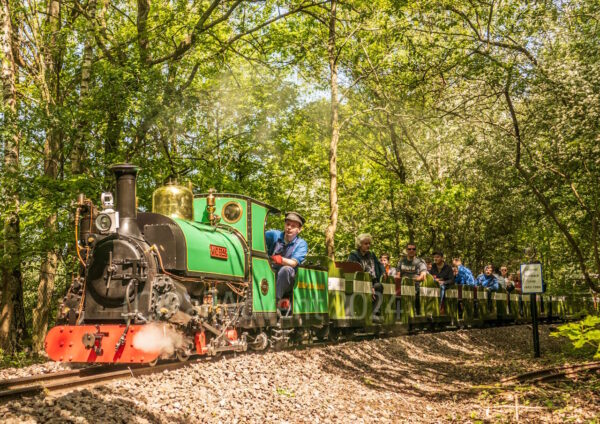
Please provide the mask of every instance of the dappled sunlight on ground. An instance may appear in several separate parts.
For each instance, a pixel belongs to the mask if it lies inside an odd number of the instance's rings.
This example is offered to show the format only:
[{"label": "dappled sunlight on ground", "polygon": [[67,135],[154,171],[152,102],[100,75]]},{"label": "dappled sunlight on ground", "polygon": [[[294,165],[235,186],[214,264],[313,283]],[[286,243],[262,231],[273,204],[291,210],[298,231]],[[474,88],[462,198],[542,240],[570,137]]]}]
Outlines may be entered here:
[{"label": "dappled sunlight on ground", "polygon": [[555,364],[581,361],[581,355],[573,351],[569,343],[549,336],[549,326],[540,327],[542,358],[532,359],[531,330],[527,325],[403,336],[347,342],[326,346],[317,346],[289,351],[229,355],[211,363],[197,363],[185,368],[126,380],[115,381],[103,386],[61,395],[54,399],[34,398],[0,405],[0,419],[4,422],[45,422],[51,417],[73,422],[137,422],[141,423],[232,422],[354,423],[475,422],[586,422],[600,415],[600,380],[597,374],[591,374],[572,380],[540,386],[523,386],[503,387],[499,383],[502,378]]}]

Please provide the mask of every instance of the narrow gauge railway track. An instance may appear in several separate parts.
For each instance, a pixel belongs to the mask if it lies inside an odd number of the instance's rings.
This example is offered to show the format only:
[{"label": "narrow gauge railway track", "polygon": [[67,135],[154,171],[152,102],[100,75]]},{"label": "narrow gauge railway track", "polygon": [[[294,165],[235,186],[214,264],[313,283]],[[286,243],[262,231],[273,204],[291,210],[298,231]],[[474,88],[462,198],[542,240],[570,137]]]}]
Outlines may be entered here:
[{"label": "narrow gauge railway track", "polygon": [[58,392],[63,390],[67,390],[121,378],[133,377],[180,368],[196,361],[182,362],[161,364],[153,367],[146,365],[121,366],[117,365],[97,366],[76,370],[68,370],[45,374],[40,374],[21,378],[9,379],[0,381],[0,400],[5,400],[23,396],[29,396],[44,393]]},{"label": "narrow gauge railway track", "polygon": [[[209,357],[195,357],[183,362],[168,362],[154,366],[146,365],[99,365],[77,370],[67,370],[12,379],[0,380],[0,401],[11,399],[22,396],[30,396],[42,393],[54,393],[78,388],[118,379],[136,377],[185,367],[197,363],[208,362],[219,359],[221,355]],[[538,370],[510,377],[502,380],[502,385],[507,386],[526,382],[533,383],[571,376],[584,371],[600,370],[600,361],[576,365],[568,365]],[[321,347],[347,342],[356,342],[378,338],[385,338],[417,333],[403,330],[376,334],[370,333],[362,333],[345,336],[335,340],[319,341],[315,339],[307,340],[300,344],[275,347],[274,351],[284,351],[306,349]],[[425,331],[429,333],[452,331],[448,329],[438,329],[438,331]],[[255,351],[254,354],[260,354],[274,350],[269,349],[265,351]]]},{"label": "narrow gauge railway track", "polygon": [[[220,359],[221,355],[207,357],[195,357],[186,361],[168,362],[154,366],[146,365],[110,365],[94,366],[77,370],[68,370],[45,374],[40,374],[19,378],[0,380],[0,401],[12,399],[23,396],[30,396],[42,393],[53,393],[70,390],[118,379],[136,377],[161,372],[167,370],[173,370],[181,368],[197,363],[206,363]],[[301,344],[275,348],[274,351],[285,351],[328,346],[345,342],[368,340],[376,336],[372,334],[357,334],[350,338],[335,340],[321,341],[311,340]],[[389,333],[385,335],[376,335],[382,337],[388,337],[396,334]],[[261,354],[271,350],[252,352],[256,354]]]},{"label": "narrow gauge railway track", "polygon": [[521,374],[507,378],[502,380],[502,385],[507,386],[525,383],[531,383],[531,384],[543,382],[547,382],[568,377],[572,377],[580,373],[600,370],[600,361],[596,361],[573,365],[566,365],[542,369]]}]

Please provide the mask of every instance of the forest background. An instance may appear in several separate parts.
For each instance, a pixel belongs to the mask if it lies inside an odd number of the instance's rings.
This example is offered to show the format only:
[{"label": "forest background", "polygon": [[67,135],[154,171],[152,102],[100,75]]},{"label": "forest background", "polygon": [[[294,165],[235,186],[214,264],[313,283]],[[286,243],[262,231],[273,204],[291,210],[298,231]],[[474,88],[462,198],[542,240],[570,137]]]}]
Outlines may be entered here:
[{"label": "forest background", "polygon": [[356,1],[126,0],[0,0],[2,105],[1,116],[1,285],[0,346],[6,352],[41,347],[44,335],[78,265],[74,255],[74,200],[80,191],[98,203],[101,192],[115,189],[108,165],[126,161],[142,167],[138,185],[139,207],[150,211],[152,192],[171,175],[194,185],[195,192],[217,191],[247,194],[284,210],[298,210],[309,219],[303,234],[313,253],[346,258],[359,232],[372,233],[375,253],[389,252],[396,262],[408,240],[416,241],[420,256],[441,248],[449,257],[459,255],[476,274],[487,261],[516,270],[526,246],[536,246],[550,292],[583,292],[597,287],[600,195],[600,6],[596,0],[514,1],[488,0]]}]

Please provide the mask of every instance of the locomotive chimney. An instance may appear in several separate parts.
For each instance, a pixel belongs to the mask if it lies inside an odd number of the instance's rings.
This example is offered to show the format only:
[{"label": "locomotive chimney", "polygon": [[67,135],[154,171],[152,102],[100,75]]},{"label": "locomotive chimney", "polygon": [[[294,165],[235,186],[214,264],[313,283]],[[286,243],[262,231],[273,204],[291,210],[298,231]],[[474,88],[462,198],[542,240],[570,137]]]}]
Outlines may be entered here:
[{"label": "locomotive chimney", "polygon": [[111,165],[111,169],[115,175],[117,183],[116,194],[116,209],[119,214],[119,227],[118,231],[120,234],[141,235],[136,220],[137,216],[136,203],[136,176],[139,169],[136,165],[126,164]]}]

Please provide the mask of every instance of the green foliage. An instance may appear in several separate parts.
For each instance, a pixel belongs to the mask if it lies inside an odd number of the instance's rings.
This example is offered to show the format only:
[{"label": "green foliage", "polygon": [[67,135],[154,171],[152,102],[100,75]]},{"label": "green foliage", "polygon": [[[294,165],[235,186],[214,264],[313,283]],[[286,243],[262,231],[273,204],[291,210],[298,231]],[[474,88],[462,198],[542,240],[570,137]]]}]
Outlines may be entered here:
[{"label": "green foliage", "polygon": [[0,368],[19,368],[39,363],[45,362],[47,359],[43,357],[32,355],[24,351],[19,351],[12,354],[8,355],[0,349]]},{"label": "green foliage", "polygon": [[[343,260],[354,247],[354,237],[361,232],[373,233],[375,253],[388,252],[397,262],[407,241],[415,241],[422,257],[439,248],[449,256],[459,255],[476,274],[485,262],[506,263],[516,271],[525,246],[536,245],[551,294],[581,286],[582,263],[592,272],[600,273],[595,253],[599,241],[600,179],[600,42],[600,6],[593,0],[532,3],[502,2],[352,0],[338,4],[337,23],[340,100],[340,138],[337,158],[339,207],[336,256]],[[97,203],[102,191],[115,189],[108,165],[125,160],[142,166],[137,192],[141,209],[150,211],[152,191],[171,175],[193,183],[197,193],[211,189],[248,194],[283,210],[299,210],[309,219],[303,233],[313,254],[324,254],[324,232],[329,219],[328,147],[331,134],[330,95],[328,89],[328,6],[292,0],[256,2],[223,3],[197,28],[208,2],[152,2],[147,17],[147,34],[143,34],[143,17],[136,2],[96,3],[95,20],[84,5],[62,7],[56,72],[47,75],[38,69],[47,64],[53,32],[32,22],[46,22],[47,3],[12,2],[16,33],[29,35],[19,41],[18,128],[21,139],[20,175],[0,172],[0,186],[18,189],[25,312],[28,323],[37,300],[40,266],[48,251],[58,252],[57,282],[52,297],[53,309],[64,294],[78,265],[73,256],[73,200],[80,191]],[[508,108],[505,90],[511,97],[521,134],[521,163],[529,178],[516,171],[516,132]],[[48,138],[58,133],[58,150],[51,153],[59,171],[54,179],[46,174]],[[82,91],[83,48],[90,39],[92,56],[89,90]],[[73,150],[79,140],[84,148],[82,176],[71,170]],[[15,205],[0,197],[1,214],[15,211]],[[531,190],[533,186],[548,199],[552,215]],[[271,22],[277,16],[302,5],[308,9]],[[49,231],[46,220],[55,214],[57,226]],[[3,146],[10,135],[5,125],[0,131]],[[583,252],[581,262],[574,253],[573,243]],[[277,217],[267,223],[270,227],[282,226]],[[170,56],[190,40],[190,48]],[[562,222],[572,241],[557,227]],[[15,259],[0,255],[1,264]]]},{"label": "green foliage", "polygon": [[292,390],[285,388],[276,388],[276,390],[277,394],[278,394],[285,397],[292,398],[296,396],[296,395]]},{"label": "green foliage", "polygon": [[596,350],[594,356],[595,359],[600,359],[600,317],[590,315],[580,322],[570,323],[560,326],[556,332],[552,333],[552,336],[557,337],[566,337],[572,342],[575,349],[580,349],[586,346],[590,346]]}]

